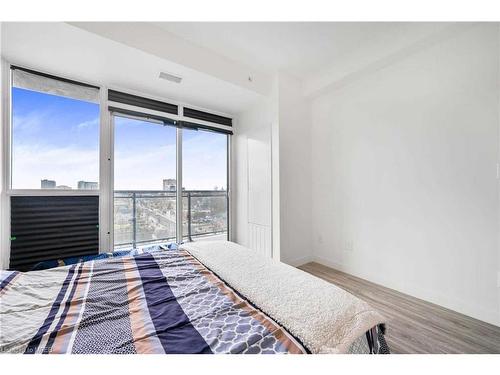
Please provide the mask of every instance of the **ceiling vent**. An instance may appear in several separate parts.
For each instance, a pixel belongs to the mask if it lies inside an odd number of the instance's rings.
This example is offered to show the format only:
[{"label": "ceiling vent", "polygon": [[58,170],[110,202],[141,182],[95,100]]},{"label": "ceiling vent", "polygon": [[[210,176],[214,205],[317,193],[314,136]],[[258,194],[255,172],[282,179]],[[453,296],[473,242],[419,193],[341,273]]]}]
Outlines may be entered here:
[{"label": "ceiling vent", "polygon": [[175,75],[164,72],[160,72],[159,77],[159,78],[167,80],[173,82],[177,83],[181,83],[182,79],[182,77],[176,76]]}]

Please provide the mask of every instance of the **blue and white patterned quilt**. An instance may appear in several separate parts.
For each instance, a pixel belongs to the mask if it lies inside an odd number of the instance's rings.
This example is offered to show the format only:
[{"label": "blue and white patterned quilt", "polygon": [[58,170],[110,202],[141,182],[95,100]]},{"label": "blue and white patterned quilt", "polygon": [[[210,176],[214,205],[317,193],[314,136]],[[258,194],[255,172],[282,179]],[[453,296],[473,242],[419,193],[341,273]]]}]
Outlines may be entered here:
[{"label": "blue and white patterned quilt", "polygon": [[30,353],[306,353],[306,349],[282,327],[244,299],[188,253],[181,250],[171,250],[85,262],[47,270],[26,273],[14,272],[3,272],[0,286],[0,352]]}]

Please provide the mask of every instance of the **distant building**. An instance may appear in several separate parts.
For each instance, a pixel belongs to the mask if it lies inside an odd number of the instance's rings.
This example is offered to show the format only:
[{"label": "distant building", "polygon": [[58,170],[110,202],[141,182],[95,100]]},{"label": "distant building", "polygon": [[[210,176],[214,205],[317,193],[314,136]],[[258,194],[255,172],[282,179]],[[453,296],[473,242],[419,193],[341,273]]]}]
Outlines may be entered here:
[{"label": "distant building", "polygon": [[98,182],[79,181],[78,182],[78,189],[83,190],[98,190]]},{"label": "distant building", "polygon": [[52,189],[56,188],[56,181],[52,180],[44,179],[42,180],[41,181],[41,189]]},{"label": "distant building", "polygon": [[73,189],[69,186],[65,185],[60,185],[56,186],[56,189],[65,190],[69,190]]},{"label": "distant building", "polygon": [[166,191],[176,191],[176,179],[163,179],[163,190]]}]

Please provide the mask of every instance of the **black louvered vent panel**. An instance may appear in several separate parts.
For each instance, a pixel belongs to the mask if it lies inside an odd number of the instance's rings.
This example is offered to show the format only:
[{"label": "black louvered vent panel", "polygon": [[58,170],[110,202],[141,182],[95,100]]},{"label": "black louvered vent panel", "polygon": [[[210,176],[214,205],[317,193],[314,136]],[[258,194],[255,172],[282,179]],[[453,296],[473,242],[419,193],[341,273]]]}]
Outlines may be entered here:
[{"label": "black louvered vent panel", "polygon": [[99,196],[12,196],[11,201],[11,241],[10,270],[29,271],[37,263],[41,261],[98,254],[98,248]]},{"label": "black louvered vent panel", "polygon": [[173,104],[156,100],[145,98],[138,96],[125,93],[113,90],[108,90],[108,100],[111,101],[140,107],[173,114],[178,114],[178,106]]},{"label": "black louvered vent panel", "polygon": [[195,119],[202,120],[214,123],[228,126],[232,126],[232,119],[227,117],[222,116],[209,113],[206,112],[185,107],[183,111],[183,116]]}]

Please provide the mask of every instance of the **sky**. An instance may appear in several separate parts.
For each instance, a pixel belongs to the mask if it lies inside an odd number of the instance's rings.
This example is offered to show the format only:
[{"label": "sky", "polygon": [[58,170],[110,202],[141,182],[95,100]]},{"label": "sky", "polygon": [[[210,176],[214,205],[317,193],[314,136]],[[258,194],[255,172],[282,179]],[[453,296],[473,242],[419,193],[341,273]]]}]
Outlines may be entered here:
[{"label": "sky", "polygon": [[[17,88],[12,88],[13,137],[12,184],[14,189],[39,189],[41,179],[55,180],[58,185],[66,185],[76,189],[77,181],[98,181],[99,169],[99,105],[94,103]],[[115,117],[115,166],[114,170],[115,190],[162,190],[163,179],[175,178],[176,144],[175,128],[145,121]],[[211,190],[215,187],[226,187],[226,135],[212,132],[183,129],[183,186],[189,190]]]}]

